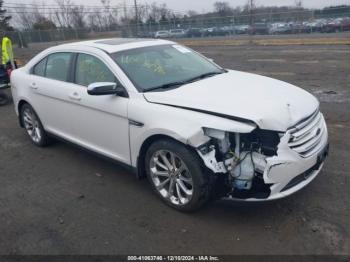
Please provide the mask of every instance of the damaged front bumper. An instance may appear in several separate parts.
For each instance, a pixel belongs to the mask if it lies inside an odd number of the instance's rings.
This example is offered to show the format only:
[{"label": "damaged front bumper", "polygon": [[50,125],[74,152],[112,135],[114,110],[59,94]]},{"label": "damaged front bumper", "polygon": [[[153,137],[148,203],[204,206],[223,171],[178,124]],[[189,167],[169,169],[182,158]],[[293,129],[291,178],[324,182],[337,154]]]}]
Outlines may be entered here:
[{"label": "damaged front bumper", "polygon": [[[317,113],[309,119],[307,123],[303,124],[300,128],[295,128],[288,131],[286,133],[282,138],[277,152],[277,156],[267,159],[267,165],[263,175],[265,183],[272,184],[270,187],[271,191],[270,195],[267,199],[269,200],[281,198],[285,197],[294,193],[306,186],[315,178],[323,167],[323,163],[328,154],[329,147],[328,140],[328,132],[322,113]],[[315,135],[310,140],[308,148],[306,143],[302,144],[302,136],[306,136],[310,134]],[[299,144],[292,139],[297,135],[301,136]]]},{"label": "damaged front bumper", "polygon": [[270,188],[271,192],[267,198],[248,198],[244,200],[251,201],[260,201],[273,200],[283,198],[288,196],[300,190],[305,187],[314,180],[321,170],[324,164],[324,160],[328,154],[329,145],[327,143],[323,150],[320,151],[320,153],[307,159],[299,159],[299,162],[296,158],[294,161],[282,162],[278,165],[273,165],[267,168],[268,169],[264,174],[264,182],[271,184]]},{"label": "damaged front bumper", "polygon": [[[265,201],[279,199],[290,195],[298,191],[309,184],[318,175],[322,168],[329,149],[327,128],[322,113],[317,113],[298,127],[288,130],[280,139],[277,150],[277,154],[273,156],[265,157],[264,160],[254,163],[255,171],[255,177],[253,178],[251,190],[238,190],[233,186],[232,191],[223,199],[231,199],[249,201]],[[217,163],[213,158],[213,153],[211,154],[201,155],[206,165],[216,173],[221,173],[228,166],[221,162]],[[260,160],[253,155],[252,161]],[[227,168],[225,173],[230,174]]]},{"label": "damaged front bumper", "polygon": [[[318,175],[322,168],[325,160],[328,155],[329,147],[327,129],[325,131],[320,142],[317,146],[317,150],[311,155],[307,157],[304,157],[300,155],[286,145],[285,141],[281,141],[281,150],[278,151],[278,155],[275,157],[267,159],[267,165],[263,177],[265,183],[270,184],[271,194],[264,200],[270,200],[282,198],[291,195],[306,186]],[[289,137],[287,133],[286,138]]]}]

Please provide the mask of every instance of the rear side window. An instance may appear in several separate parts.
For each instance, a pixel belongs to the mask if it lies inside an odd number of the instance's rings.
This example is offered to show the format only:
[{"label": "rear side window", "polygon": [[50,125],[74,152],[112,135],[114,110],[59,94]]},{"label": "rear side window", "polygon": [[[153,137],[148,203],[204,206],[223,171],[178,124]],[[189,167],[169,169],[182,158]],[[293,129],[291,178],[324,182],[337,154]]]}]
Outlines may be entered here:
[{"label": "rear side window", "polygon": [[47,58],[44,59],[36,65],[33,69],[33,74],[36,75],[44,77],[45,75],[45,70]]},{"label": "rear side window", "polygon": [[116,82],[116,77],[103,62],[99,59],[93,56],[86,54],[80,53],[78,57],[76,64],[76,69],[75,80],[76,84],[87,86],[93,83],[100,82]]},{"label": "rear side window", "polygon": [[56,53],[48,56],[47,60],[45,77],[53,79],[63,81],[67,81],[68,79],[68,73],[70,65],[72,54],[70,53]]}]

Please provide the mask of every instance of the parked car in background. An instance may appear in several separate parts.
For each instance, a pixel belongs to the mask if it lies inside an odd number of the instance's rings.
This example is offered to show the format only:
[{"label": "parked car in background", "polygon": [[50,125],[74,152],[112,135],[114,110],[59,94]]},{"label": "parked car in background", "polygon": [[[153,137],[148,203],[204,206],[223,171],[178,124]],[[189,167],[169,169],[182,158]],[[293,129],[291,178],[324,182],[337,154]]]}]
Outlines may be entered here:
[{"label": "parked car in background", "polygon": [[290,23],[290,24],[292,28],[292,30],[294,34],[311,33],[311,31],[310,27],[308,27],[305,23],[301,22],[293,22],[295,23]]},{"label": "parked car in background", "polygon": [[252,35],[264,35],[269,34],[269,27],[267,23],[255,23],[248,29],[248,33]]},{"label": "parked car in background", "polygon": [[293,31],[292,27],[287,23],[275,23],[271,25],[269,29],[269,34],[277,35],[278,34],[291,34]]},{"label": "parked car in background", "polygon": [[153,38],[154,36],[155,35],[150,32],[146,31],[140,31],[137,33],[137,37],[140,38]]},{"label": "parked car in background", "polygon": [[239,26],[234,26],[234,34],[248,34],[248,31],[250,27],[249,25],[237,25]]},{"label": "parked car in background", "polygon": [[225,26],[221,27],[215,27],[207,28],[203,30],[203,35],[206,36],[227,36],[231,34],[231,28],[228,26]]},{"label": "parked car in background", "polygon": [[222,36],[228,36],[234,34],[234,26],[221,26],[223,27],[219,27],[218,30],[217,35]]},{"label": "parked car in background", "polygon": [[170,36],[170,32],[165,30],[161,31],[158,31],[156,32],[154,37],[157,38],[169,38]]},{"label": "parked car in background", "polygon": [[323,26],[323,30],[321,30],[325,33],[329,33],[346,31],[350,31],[350,18],[340,18],[332,20],[331,20]]},{"label": "parked car in background", "polygon": [[186,35],[186,33],[184,29],[173,29],[169,31],[169,37],[174,38],[178,38],[185,37]]},{"label": "parked car in background", "polygon": [[320,32],[324,31],[323,30],[323,28],[327,21],[324,19],[318,19],[316,20],[315,20],[311,22],[305,22],[304,25],[308,28],[311,33]]},{"label": "parked car in background", "polygon": [[216,29],[215,27],[211,27],[209,28],[205,28],[201,31],[203,32],[203,36],[208,36],[206,37],[211,36],[216,36]]},{"label": "parked car in background", "polygon": [[188,37],[201,37],[202,35],[202,29],[200,28],[191,28],[187,30],[186,35]]},{"label": "parked car in background", "polygon": [[341,25],[341,31],[350,31],[350,18],[346,18],[342,20]]}]

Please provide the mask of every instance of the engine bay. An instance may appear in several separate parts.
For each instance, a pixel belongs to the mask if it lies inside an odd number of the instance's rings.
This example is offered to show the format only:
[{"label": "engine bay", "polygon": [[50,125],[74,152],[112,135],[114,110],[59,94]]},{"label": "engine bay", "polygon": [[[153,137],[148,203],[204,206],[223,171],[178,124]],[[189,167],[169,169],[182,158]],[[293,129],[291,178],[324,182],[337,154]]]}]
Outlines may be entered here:
[{"label": "engine bay", "polygon": [[267,163],[266,159],[277,155],[277,151],[280,140],[280,133],[272,131],[257,129],[250,133],[245,134],[235,133],[231,133],[213,129],[205,128],[204,132],[211,140],[197,149],[207,167],[218,176],[223,176],[220,180],[226,196],[231,197],[244,199],[249,198],[255,198],[262,199],[267,198],[270,194],[270,185],[264,182],[263,176]]}]

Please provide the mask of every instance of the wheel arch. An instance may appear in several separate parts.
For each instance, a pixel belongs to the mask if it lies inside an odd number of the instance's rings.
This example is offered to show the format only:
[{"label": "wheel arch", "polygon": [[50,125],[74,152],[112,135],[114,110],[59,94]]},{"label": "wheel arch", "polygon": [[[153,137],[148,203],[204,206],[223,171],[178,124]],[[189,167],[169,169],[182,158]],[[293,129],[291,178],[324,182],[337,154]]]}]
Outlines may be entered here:
[{"label": "wheel arch", "polygon": [[24,128],[24,124],[21,117],[21,108],[26,104],[28,104],[33,110],[38,117],[42,125],[42,121],[38,113],[37,112],[37,111],[30,102],[29,102],[25,99],[20,99],[17,106],[18,113],[19,123],[22,128]]},{"label": "wheel arch", "polygon": [[191,146],[178,139],[177,138],[167,134],[155,134],[146,138],[143,142],[140,148],[139,153],[137,157],[137,176],[140,180],[141,179],[146,177],[145,168],[145,157],[147,150],[151,144],[162,139],[167,139],[182,145],[190,149],[194,149]]},{"label": "wheel arch", "polygon": [[30,105],[30,103],[23,99],[21,99],[18,103],[17,107],[18,113],[18,118],[20,127],[22,127],[23,129],[24,125],[24,124],[21,117],[21,108],[22,108],[24,104],[26,104]]}]

